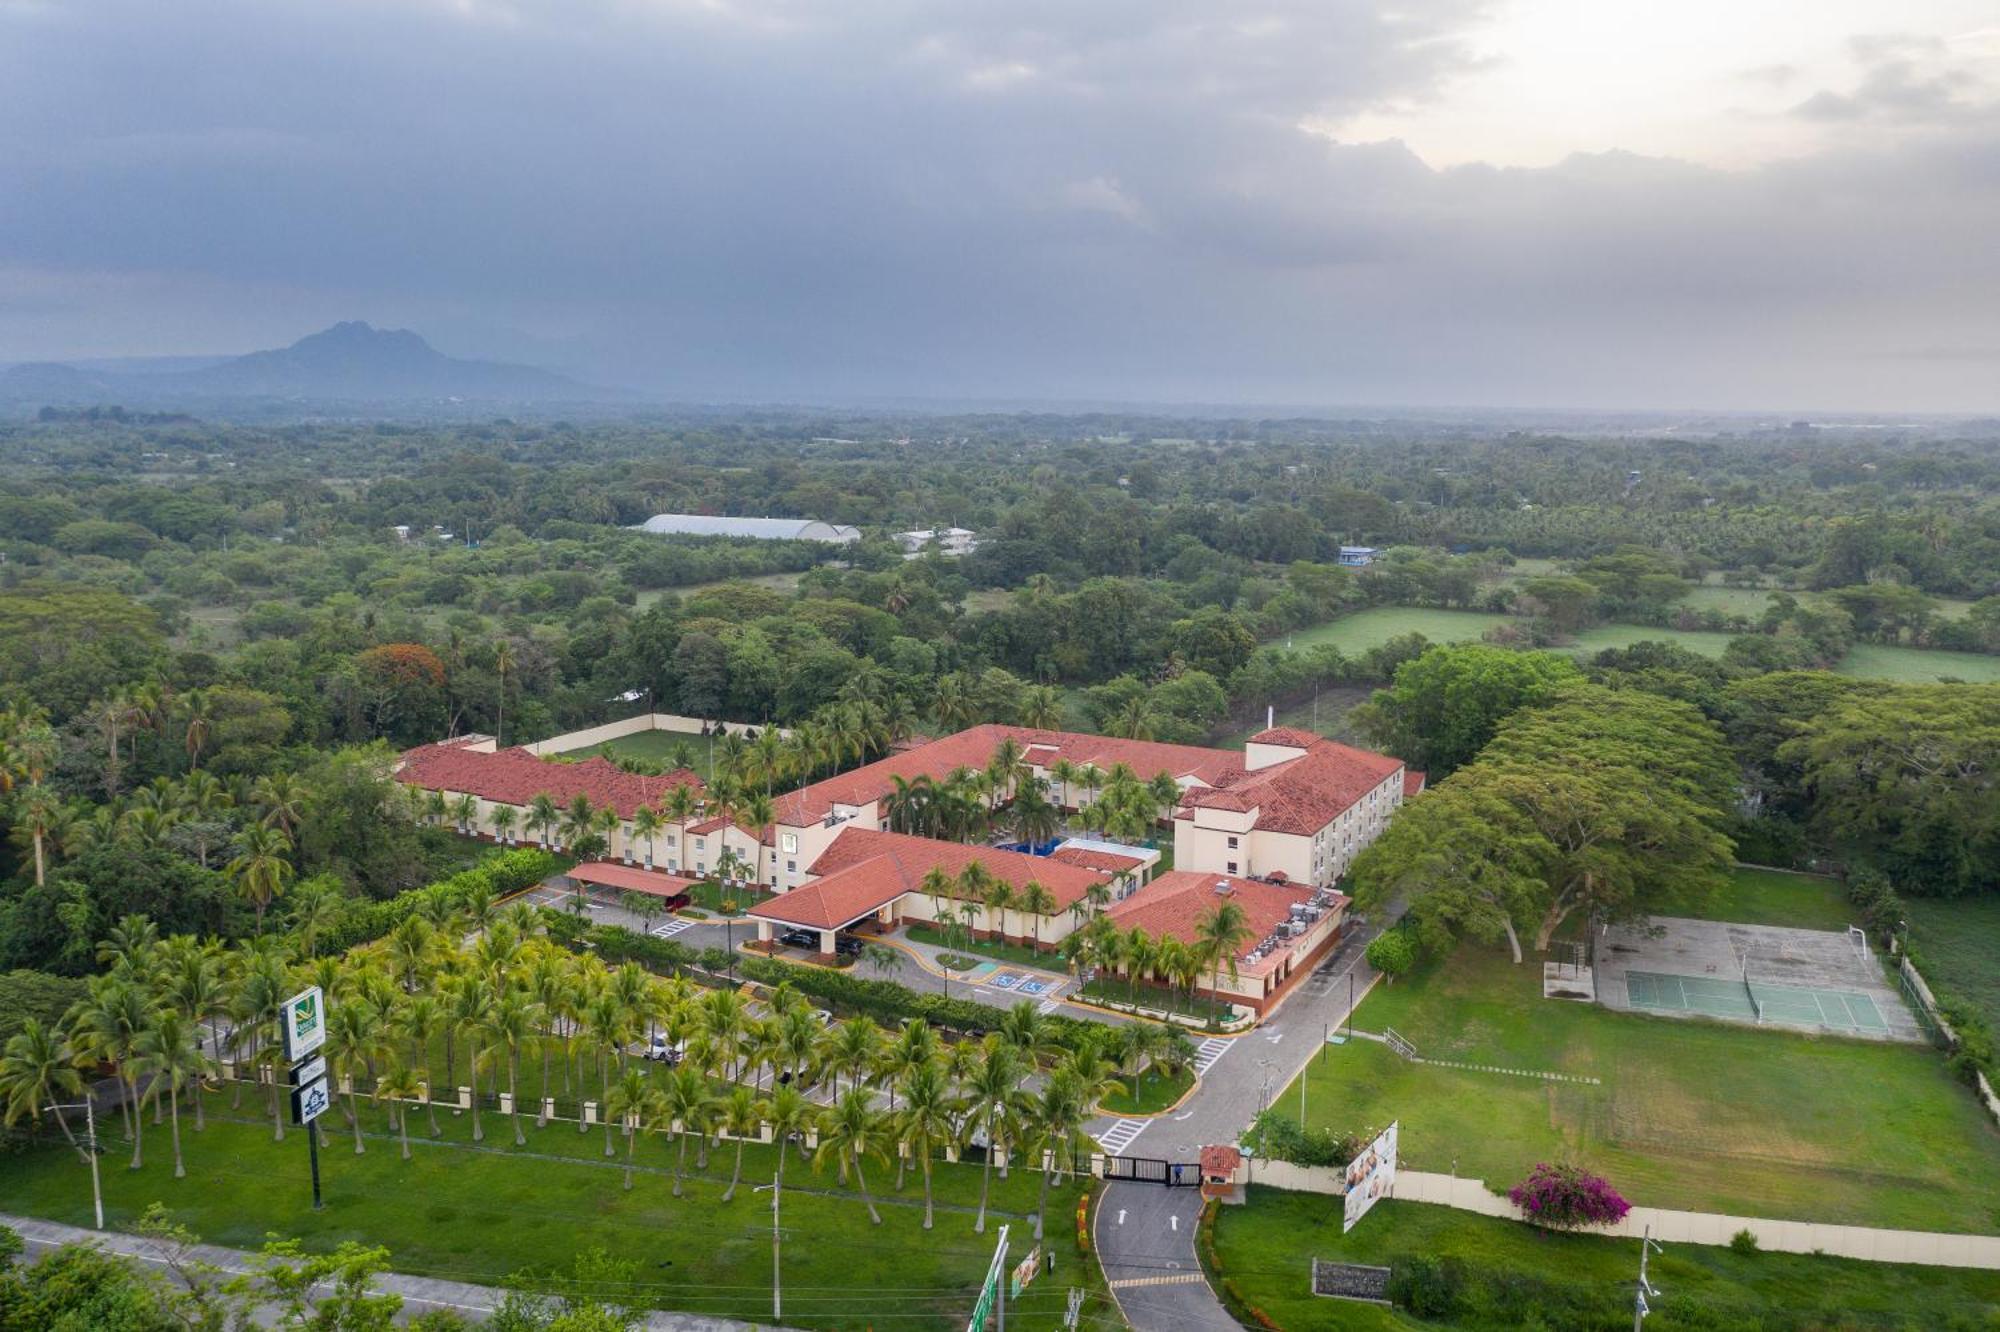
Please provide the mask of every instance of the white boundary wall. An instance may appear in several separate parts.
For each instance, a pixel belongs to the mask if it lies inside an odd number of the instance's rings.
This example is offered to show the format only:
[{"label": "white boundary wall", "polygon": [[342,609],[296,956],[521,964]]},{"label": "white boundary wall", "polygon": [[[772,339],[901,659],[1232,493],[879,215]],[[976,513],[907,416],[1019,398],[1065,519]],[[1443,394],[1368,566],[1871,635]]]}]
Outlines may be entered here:
[{"label": "white boundary wall", "polygon": [[[670,714],[646,713],[603,725],[563,734],[520,746],[538,756],[566,753],[594,747],[607,741],[649,731],[662,731],[699,736],[705,723],[702,719]],[[765,729],[744,723],[723,722],[719,724],[724,731],[738,733]],[[790,732],[785,728],[777,728],[782,736],[789,738]]]},{"label": "white boundary wall", "polygon": [[[2000,1270],[2000,1237],[1897,1230],[1703,1213],[1635,1206],[1620,1223],[1587,1233],[1638,1239],[1650,1225],[1653,1238],[1662,1242],[1726,1245],[1737,1232],[1747,1229],[1757,1237],[1761,1250],[1826,1255],[1869,1261]],[[1478,1179],[1400,1170],[1390,1196],[1403,1200],[1449,1206],[1503,1219],[1520,1220],[1519,1210],[1504,1197],[1492,1193]],[[1247,1181],[1288,1190],[1340,1194],[1343,1172],[1332,1168],[1311,1168],[1257,1159],[1249,1164]]]}]

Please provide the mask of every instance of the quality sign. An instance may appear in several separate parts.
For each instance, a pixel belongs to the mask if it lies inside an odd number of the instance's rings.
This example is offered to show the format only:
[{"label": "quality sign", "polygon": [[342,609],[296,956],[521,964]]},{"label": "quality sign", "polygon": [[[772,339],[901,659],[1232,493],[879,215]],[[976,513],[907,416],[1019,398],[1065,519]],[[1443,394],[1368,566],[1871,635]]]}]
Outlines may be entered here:
[{"label": "quality sign", "polygon": [[326,1011],[322,987],[313,986],[288,1000],[285,1005],[283,1026],[286,1057],[296,1063],[321,1047],[326,1039]]}]

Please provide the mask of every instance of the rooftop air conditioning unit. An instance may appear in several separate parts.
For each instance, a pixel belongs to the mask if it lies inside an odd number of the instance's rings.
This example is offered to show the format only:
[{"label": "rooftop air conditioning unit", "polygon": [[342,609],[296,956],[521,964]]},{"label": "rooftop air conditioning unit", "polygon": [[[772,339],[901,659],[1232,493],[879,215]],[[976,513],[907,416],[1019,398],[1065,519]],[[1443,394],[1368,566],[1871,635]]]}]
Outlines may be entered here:
[{"label": "rooftop air conditioning unit", "polygon": [[1214,892],[1218,894],[1229,894],[1232,890],[1232,886],[1229,880],[1224,879],[1217,882],[1214,886]]}]

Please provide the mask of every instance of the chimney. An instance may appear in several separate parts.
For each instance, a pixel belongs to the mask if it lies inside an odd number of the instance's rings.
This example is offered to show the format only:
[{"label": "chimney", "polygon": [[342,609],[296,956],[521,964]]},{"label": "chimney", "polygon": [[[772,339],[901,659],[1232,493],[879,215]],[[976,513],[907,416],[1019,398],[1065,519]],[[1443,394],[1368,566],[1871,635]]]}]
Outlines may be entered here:
[{"label": "chimney", "polygon": [[1275,705],[1267,705],[1267,721],[1266,730],[1271,729],[1275,727]]}]

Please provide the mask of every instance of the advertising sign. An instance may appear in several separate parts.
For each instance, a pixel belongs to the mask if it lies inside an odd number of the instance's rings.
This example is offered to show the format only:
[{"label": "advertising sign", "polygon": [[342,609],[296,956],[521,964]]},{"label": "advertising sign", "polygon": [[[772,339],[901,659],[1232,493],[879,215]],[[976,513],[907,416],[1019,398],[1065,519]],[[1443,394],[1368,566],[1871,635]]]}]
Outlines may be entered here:
[{"label": "advertising sign", "polygon": [[301,1126],[310,1124],[328,1108],[331,1102],[330,1085],[326,1079],[322,1078],[299,1088],[291,1093],[292,1114],[293,1124]]},{"label": "advertising sign", "polygon": [[317,1050],[324,1043],[326,1032],[324,995],[321,987],[313,986],[288,1000],[285,1005],[283,1026],[286,1058],[295,1063]]},{"label": "advertising sign", "polygon": [[1010,1290],[1010,1298],[1018,1299],[1026,1286],[1030,1284],[1040,1270],[1041,1260],[1041,1247],[1037,1245],[1031,1249],[1025,1258],[1012,1271]]},{"label": "advertising sign", "polygon": [[296,1088],[326,1077],[329,1068],[324,1057],[316,1056],[291,1068],[288,1076],[289,1084]]},{"label": "advertising sign", "polygon": [[1399,1124],[1394,1122],[1346,1166],[1343,1232],[1350,1231],[1379,1198],[1390,1192],[1395,1181]]}]

